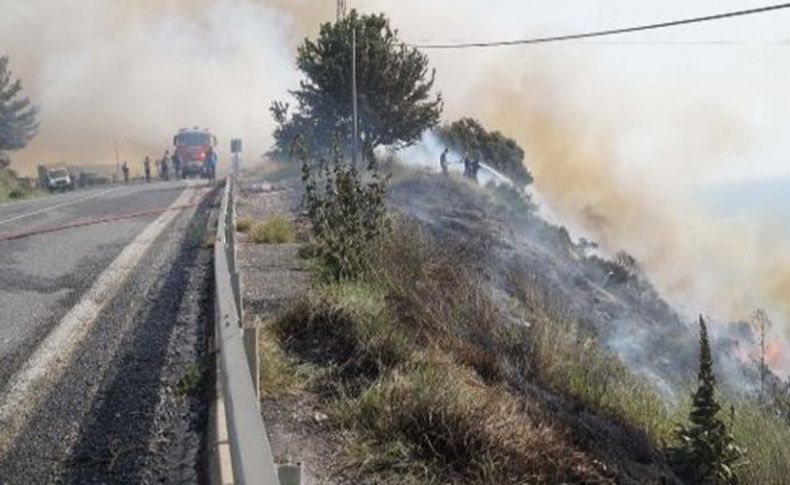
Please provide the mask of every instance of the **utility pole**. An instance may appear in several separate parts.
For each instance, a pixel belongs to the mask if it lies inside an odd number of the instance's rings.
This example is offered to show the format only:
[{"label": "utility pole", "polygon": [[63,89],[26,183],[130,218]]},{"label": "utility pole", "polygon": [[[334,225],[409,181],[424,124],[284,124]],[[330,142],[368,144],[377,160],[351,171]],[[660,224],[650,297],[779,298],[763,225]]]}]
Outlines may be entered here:
[{"label": "utility pole", "polygon": [[337,21],[339,22],[345,17],[346,13],[346,0],[337,0]]},{"label": "utility pole", "polygon": [[355,27],[352,31],[352,95],[353,117],[353,129],[352,152],[352,167],[356,168],[357,164],[358,138],[358,116],[357,93],[356,64],[356,31]]}]

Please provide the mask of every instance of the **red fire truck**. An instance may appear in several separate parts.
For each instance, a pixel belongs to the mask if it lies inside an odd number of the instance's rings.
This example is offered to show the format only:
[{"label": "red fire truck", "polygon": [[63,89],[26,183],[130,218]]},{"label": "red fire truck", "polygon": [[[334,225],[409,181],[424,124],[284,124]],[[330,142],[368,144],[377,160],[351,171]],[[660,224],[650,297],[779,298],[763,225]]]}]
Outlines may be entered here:
[{"label": "red fire truck", "polygon": [[204,163],[207,151],[209,148],[217,145],[217,139],[208,129],[192,128],[183,128],[174,136],[173,141],[176,151],[181,161],[181,171],[183,177],[187,177],[204,176]]}]

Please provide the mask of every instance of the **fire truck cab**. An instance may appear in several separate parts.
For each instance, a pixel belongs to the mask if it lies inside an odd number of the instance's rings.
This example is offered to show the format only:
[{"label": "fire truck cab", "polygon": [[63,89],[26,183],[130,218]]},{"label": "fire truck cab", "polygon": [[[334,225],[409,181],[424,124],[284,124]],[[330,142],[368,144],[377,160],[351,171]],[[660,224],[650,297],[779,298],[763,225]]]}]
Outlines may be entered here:
[{"label": "fire truck cab", "polygon": [[207,129],[195,128],[183,128],[173,137],[173,143],[181,162],[181,176],[186,177],[205,176],[205,170],[204,163],[208,149],[217,145],[217,138]]}]

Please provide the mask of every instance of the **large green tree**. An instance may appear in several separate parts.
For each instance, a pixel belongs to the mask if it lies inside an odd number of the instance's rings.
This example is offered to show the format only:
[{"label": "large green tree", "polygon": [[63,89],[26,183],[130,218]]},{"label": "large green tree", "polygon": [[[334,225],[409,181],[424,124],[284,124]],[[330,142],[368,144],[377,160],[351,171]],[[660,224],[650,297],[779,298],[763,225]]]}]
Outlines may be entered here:
[{"label": "large green tree", "polygon": [[401,42],[385,15],[361,15],[353,11],[339,22],[322,24],[317,40],[306,39],[298,49],[297,64],[304,76],[298,89],[291,92],[296,100],[295,112],[291,113],[288,105],[275,101],[271,110],[278,127],[275,132],[275,152],[280,155],[290,155],[297,137],[313,154],[326,153],[333,141],[337,141],[346,151],[351,144],[352,129],[352,33],[356,31],[357,47],[356,76],[357,80],[360,144],[367,154],[380,145],[405,146],[418,141],[423,131],[437,126],[443,105],[441,95],[432,93],[436,73],[429,69],[427,56]]},{"label": "large green tree", "polygon": [[483,162],[487,163],[511,178],[519,184],[527,185],[532,182],[532,176],[524,164],[524,150],[512,139],[497,131],[487,131],[480,122],[472,118],[463,118],[452,123],[444,125],[437,130],[440,139],[451,148],[460,152],[469,152],[474,156],[480,157]]},{"label": "large green tree", "polygon": [[4,152],[23,148],[36,133],[38,125],[36,119],[37,110],[32,104],[29,98],[22,96],[22,86],[21,81],[12,77],[12,73],[9,67],[9,57],[0,55],[0,159],[4,158]]}]

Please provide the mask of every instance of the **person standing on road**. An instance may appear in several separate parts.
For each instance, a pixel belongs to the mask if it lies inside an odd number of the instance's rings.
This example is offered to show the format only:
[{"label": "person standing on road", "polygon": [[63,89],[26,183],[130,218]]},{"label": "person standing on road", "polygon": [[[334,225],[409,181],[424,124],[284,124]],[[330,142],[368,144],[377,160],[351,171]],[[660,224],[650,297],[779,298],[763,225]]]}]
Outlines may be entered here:
[{"label": "person standing on road", "polygon": [[122,170],[124,180],[124,184],[127,184],[129,180],[129,169],[128,165],[126,161],[124,161],[121,168]]},{"label": "person standing on road", "polygon": [[144,168],[145,178],[146,183],[150,182],[151,170],[151,166],[150,157],[146,156],[143,163],[144,164]]},{"label": "person standing on road", "polygon": [[162,180],[167,181],[169,180],[169,170],[168,163],[169,155],[167,152],[164,157],[160,160],[161,168],[161,176]]},{"label": "person standing on road", "polygon": [[179,180],[181,179],[181,162],[180,157],[177,151],[174,151],[173,156],[172,154],[171,160],[173,165],[174,173],[176,179]]},{"label": "person standing on road", "polygon": [[449,172],[448,171],[448,162],[447,158],[449,150],[447,146],[441,154],[440,159],[440,165],[443,176],[447,176]]},{"label": "person standing on road", "polygon": [[205,164],[206,177],[211,181],[212,185],[216,178],[216,174],[217,156],[212,147],[209,147],[206,153]]}]

